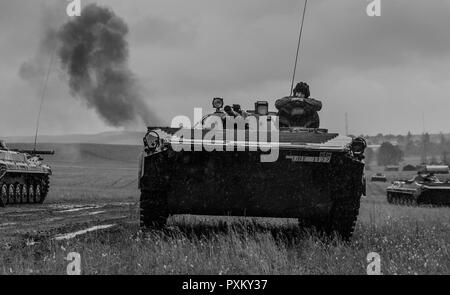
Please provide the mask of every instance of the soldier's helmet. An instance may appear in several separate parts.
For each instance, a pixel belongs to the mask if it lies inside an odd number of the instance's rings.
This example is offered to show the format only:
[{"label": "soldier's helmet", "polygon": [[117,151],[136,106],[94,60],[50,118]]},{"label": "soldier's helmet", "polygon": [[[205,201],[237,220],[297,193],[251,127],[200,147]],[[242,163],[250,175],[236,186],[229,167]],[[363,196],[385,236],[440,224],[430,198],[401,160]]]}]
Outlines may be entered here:
[{"label": "soldier's helmet", "polygon": [[293,91],[294,95],[297,95],[299,93],[303,93],[305,96],[305,98],[309,98],[310,96],[310,91],[309,86],[308,84],[304,82],[301,82],[297,84]]}]

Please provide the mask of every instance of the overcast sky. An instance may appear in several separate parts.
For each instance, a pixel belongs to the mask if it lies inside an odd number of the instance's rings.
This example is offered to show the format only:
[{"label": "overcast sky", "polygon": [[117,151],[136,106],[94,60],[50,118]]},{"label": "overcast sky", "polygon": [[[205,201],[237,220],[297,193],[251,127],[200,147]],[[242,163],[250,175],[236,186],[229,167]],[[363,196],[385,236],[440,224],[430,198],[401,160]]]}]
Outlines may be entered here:
[{"label": "overcast sky", "polygon": [[[313,97],[322,100],[324,107],[320,114],[322,127],[339,132],[345,131],[345,113],[348,112],[351,134],[361,134],[422,132],[424,127],[427,132],[450,132],[450,0],[382,0],[382,16],[370,18],[366,13],[367,0],[310,0],[306,17],[297,80],[308,81]],[[81,0],[83,5],[93,2],[109,7],[129,25],[130,68],[138,79],[145,99],[154,116],[148,120],[158,125],[167,125],[175,115],[193,115],[193,107],[211,108],[211,99],[217,96],[224,97],[227,104],[240,103],[246,108],[252,108],[255,100],[268,100],[272,106],[275,100],[289,94],[290,82],[294,60],[303,0],[188,0],[116,0],[94,1]],[[39,90],[46,74],[43,70],[40,82],[26,80],[18,74],[22,64],[38,59],[38,63],[47,64],[51,53],[38,51],[47,27],[57,27],[70,19],[64,10],[68,2],[64,0],[0,0],[0,136],[33,134],[39,107]],[[41,134],[93,133],[116,129],[109,127],[79,99],[71,96],[65,75],[56,64],[51,73],[42,113],[40,128]],[[144,130],[144,126],[137,124],[131,129]]]}]

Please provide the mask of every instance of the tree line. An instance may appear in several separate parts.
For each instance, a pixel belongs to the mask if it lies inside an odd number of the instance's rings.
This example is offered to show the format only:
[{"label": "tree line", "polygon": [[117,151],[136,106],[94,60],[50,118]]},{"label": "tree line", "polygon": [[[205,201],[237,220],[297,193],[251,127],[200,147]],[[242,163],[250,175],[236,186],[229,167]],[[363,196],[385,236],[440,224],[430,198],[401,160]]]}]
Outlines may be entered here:
[{"label": "tree line", "polygon": [[441,164],[450,165],[450,142],[443,133],[433,137],[435,138],[432,141],[429,133],[423,133],[420,137],[412,135],[410,131],[406,136],[398,135],[385,135],[379,134],[374,137],[367,137],[369,144],[381,144],[379,148],[376,152],[369,148],[366,152],[366,162],[370,163],[375,160],[377,161],[378,165],[384,166],[391,165],[398,165],[405,157],[412,156],[419,156],[421,160],[421,164]]}]

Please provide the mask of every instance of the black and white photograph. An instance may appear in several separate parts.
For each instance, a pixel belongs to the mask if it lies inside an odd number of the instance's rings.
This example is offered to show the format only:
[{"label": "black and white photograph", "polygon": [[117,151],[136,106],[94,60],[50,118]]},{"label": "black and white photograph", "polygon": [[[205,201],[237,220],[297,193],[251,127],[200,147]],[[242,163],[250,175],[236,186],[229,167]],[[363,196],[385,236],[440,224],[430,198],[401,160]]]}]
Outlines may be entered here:
[{"label": "black and white photograph", "polygon": [[450,1],[438,0],[122,0],[0,0],[0,275],[63,276],[135,276],[164,277],[166,289],[181,294],[263,293],[278,290],[280,276],[295,285],[306,276],[450,275]]}]

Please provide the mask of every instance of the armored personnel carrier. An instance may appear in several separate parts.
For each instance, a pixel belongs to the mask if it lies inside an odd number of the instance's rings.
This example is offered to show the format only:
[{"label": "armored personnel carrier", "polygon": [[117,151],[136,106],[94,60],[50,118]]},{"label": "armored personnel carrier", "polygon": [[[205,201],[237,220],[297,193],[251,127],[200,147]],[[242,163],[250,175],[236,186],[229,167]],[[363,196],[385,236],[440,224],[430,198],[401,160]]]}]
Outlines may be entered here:
[{"label": "armored personnel carrier", "polygon": [[51,167],[43,163],[42,158],[38,155],[51,154],[55,153],[52,151],[41,151],[9,150],[3,142],[0,143],[0,208],[10,204],[43,203],[49,190],[49,177],[52,173]]},{"label": "armored personnel carrier", "polygon": [[387,178],[384,174],[380,173],[377,173],[371,177],[371,181],[374,182],[387,182]]},{"label": "armored personnel carrier", "polygon": [[394,181],[387,189],[387,201],[392,204],[412,205],[450,206],[450,185],[449,181],[443,182],[434,174],[443,173],[448,173],[448,166],[443,167],[441,166],[424,166],[418,171],[418,175],[412,179],[408,180]]},{"label": "armored personnel carrier", "polygon": [[[312,226],[328,234],[335,232],[345,239],[351,238],[359,210],[361,195],[365,194],[364,161],[365,140],[361,138],[354,139],[334,133],[330,133],[325,129],[285,128],[270,128],[266,125],[276,125],[277,119],[276,113],[268,111],[268,102],[257,102],[254,110],[245,112],[237,105],[223,107],[223,99],[214,99],[213,104],[216,111],[204,117],[199,125],[174,128],[149,127],[144,140],[144,148],[139,166],[140,210],[141,226],[158,228],[164,226],[168,217],[177,214],[241,216],[258,217],[297,218],[302,226]],[[257,121],[258,131],[252,128],[252,121]]]}]

